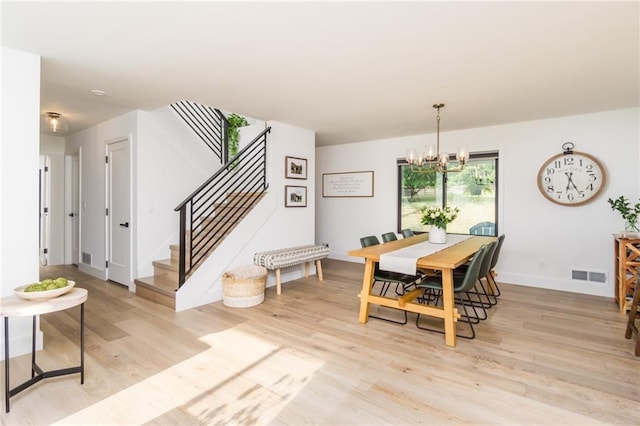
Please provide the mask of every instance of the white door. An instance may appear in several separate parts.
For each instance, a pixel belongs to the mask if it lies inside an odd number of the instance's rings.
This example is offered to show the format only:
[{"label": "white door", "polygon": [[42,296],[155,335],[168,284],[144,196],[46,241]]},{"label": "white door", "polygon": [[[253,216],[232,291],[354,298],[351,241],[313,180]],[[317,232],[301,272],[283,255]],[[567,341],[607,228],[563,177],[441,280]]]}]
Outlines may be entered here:
[{"label": "white door", "polygon": [[79,173],[80,167],[79,158],[79,154],[72,155],[71,164],[71,210],[69,215],[71,234],[71,263],[77,265],[79,264],[79,240],[80,222],[79,211],[80,213],[79,192],[80,185],[79,180]]},{"label": "white door", "polygon": [[116,141],[107,145],[107,212],[107,278],[118,283],[129,286],[131,281],[131,235],[130,166],[130,143],[128,138]]},{"label": "white door", "polygon": [[49,220],[50,220],[49,211],[50,198],[49,196],[50,190],[49,175],[50,177],[49,168],[50,160],[48,156],[40,156],[39,181],[39,231],[39,255],[41,264],[45,266],[48,264],[48,253],[50,225]]}]

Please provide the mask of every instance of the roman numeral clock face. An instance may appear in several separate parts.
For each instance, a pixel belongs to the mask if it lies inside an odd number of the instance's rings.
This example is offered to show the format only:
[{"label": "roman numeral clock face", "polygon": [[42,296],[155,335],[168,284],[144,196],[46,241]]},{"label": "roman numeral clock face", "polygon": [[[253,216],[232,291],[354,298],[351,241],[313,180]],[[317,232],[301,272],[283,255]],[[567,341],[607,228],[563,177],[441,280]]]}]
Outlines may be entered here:
[{"label": "roman numeral clock face", "polygon": [[604,169],[598,160],[588,154],[568,151],[551,158],[543,164],[538,173],[538,188],[545,197],[554,203],[573,206],[584,204],[594,199],[603,188],[605,180],[605,173]]}]

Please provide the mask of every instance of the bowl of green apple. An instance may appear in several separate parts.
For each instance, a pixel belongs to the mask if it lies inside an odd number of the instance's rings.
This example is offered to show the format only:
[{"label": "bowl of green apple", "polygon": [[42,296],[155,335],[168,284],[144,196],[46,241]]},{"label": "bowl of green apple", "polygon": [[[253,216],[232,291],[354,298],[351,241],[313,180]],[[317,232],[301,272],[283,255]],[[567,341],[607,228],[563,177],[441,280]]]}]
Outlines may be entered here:
[{"label": "bowl of green apple", "polygon": [[75,282],[62,277],[59,277],[55,279],[47,279],[34,283],[18,287],[13,291],[16,295],[24,299],[31,300],[48,299],[60,296],[71,290],[74,286]]}]

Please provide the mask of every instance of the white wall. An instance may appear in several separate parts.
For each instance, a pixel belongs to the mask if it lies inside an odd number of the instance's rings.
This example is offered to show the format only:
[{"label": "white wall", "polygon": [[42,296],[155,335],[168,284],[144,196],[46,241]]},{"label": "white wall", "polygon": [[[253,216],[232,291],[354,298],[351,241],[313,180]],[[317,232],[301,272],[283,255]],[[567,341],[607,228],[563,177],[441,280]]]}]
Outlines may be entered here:
[{"label": "white wall", "polygon": [[[131,153],[135,156],[137,136],[137,111],[133,111],[71,135],[67,138],[66,153],[71,155],[80,151],[80,251],[91,254],[92,260],[91,265],[82,263],[82,254],[80,257],[79,270],[102,279],[106,279],[106,271],[105,267],[106,255],[105,228],[106,230],[105,213],[106,204],[105,189],[105,142],[113,139],[131,136]],[[134,192],[131,199],[135,200],[135,176],[132,176]],[[136,223],[132,223],[132,232],[135,232]],[[135,262],[131,269],[135,270]]]},{"label": "white wall", "polygon": [[48,265],[59,265],[64,264],[64,255],[65,209],[65,138],[48,135],[40,135],[40,154],[48,156],[50,160],[49,169],[50,191],[49,219],[50,223],[50,237],[48,251]]},{"label": "white wall", "polygon": [[139,124],[145,128],[153,127],[153,132],[150,136],[151,138],[146,145],[153,146],[155,137],[161,139],[156,143],[168,144],[173,145],[178,155],[184,158],[179,161],[185,161],[185,167],[188,167],[198,172],[200,176],[210,177],[213,171],[217,170],[221,164],[220,160],[216,155],[182,119],[169,105],[152,111],[145,112],[141,112],[141,120]]},{"label": "white wall", "polygon": [[[640,194],[638,159],[640,154],[639,133],[639,108],[621,110],[441,133],[441,150],[454,152],[458,145],[467,145],[471,151],[498,150],[500,155],[499,184],[499,232],[507,234],[498,266],[499,279],[504,282],[613,297],[614,292],[613,249],[612,234],[624,229],[624,222],[608,205],[607,198],[623,195],[636,200]],[[361,236],[397,230],[397,178],[396,159],[404,157],[408,148],[424,146],[434,135],[420,135],[408,137],[316,148],[316,178],[318,194],[316,213],[316,239],[330,244],[332,258],[357,262],[362,260],[348,256],[347,251],[358,248]],[[538,191],[536,177],[541,163],[562,151],[561,146],[566,141],[574,142],[576,151],[589,153],[600,160],[607,172],[607,182],[602,194],[587,205],[571,207],[560,206],[546,200]],[[322,173],[373,170],[375,174],[375,193],[373,198],[321,198]],[[587,283],[570,280],[570,268],[607,272],[607,284]]]},{"label": "white wall", "polygon": [[[40,74],[40,57],[38,56],[2,47],[1,81],[2,115],[0,153],[0,298],[10,296],[16,287],[39,280],[38,231],[38,188],[39,142]],[[10,326],[10,357],[29,352],[31,348],[31,318],[11,318],[9,322]],[[4,333],[0,333],[1,344],[4,348]],[[41,347],[41,336],[37,347]],[[0,356],[4,359],[4,350]]]}]

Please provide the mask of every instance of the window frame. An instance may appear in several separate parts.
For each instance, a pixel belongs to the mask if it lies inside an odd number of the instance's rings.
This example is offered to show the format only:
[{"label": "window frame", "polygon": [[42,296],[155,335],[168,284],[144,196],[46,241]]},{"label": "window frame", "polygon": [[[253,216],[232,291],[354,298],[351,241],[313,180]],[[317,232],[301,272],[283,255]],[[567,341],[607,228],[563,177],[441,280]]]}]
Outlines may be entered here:
[{"label": "window frame", "polygon": [[[495,236],[499,235],[499,218],[498,214],[499,210],[499,167],[500,163],[499,158],[499,151],[491,151],[471,152],[469,158],[471,160],[493,159],[495,168],[495,184],[494,188],[495,194],[494,210],[495,224]],[[408,166],[408,162],[404,159],[397,159],[397,179],[396,183],[397,193],[397,209],[396,213],[397,219],[397,232],[400,233],[402,225],[401,221],[402,217],[402,200],[403,188],[400,186],[403,178],[403,167]],[[444,172],[442,182],[442,207],[447,206],[447,173]],[[425,231],[413,231],[417,234],[425,233]],[[455,158],[455,153],[449,156]],[[462,235],[469,235],[468,234],[460,234]]]}]

